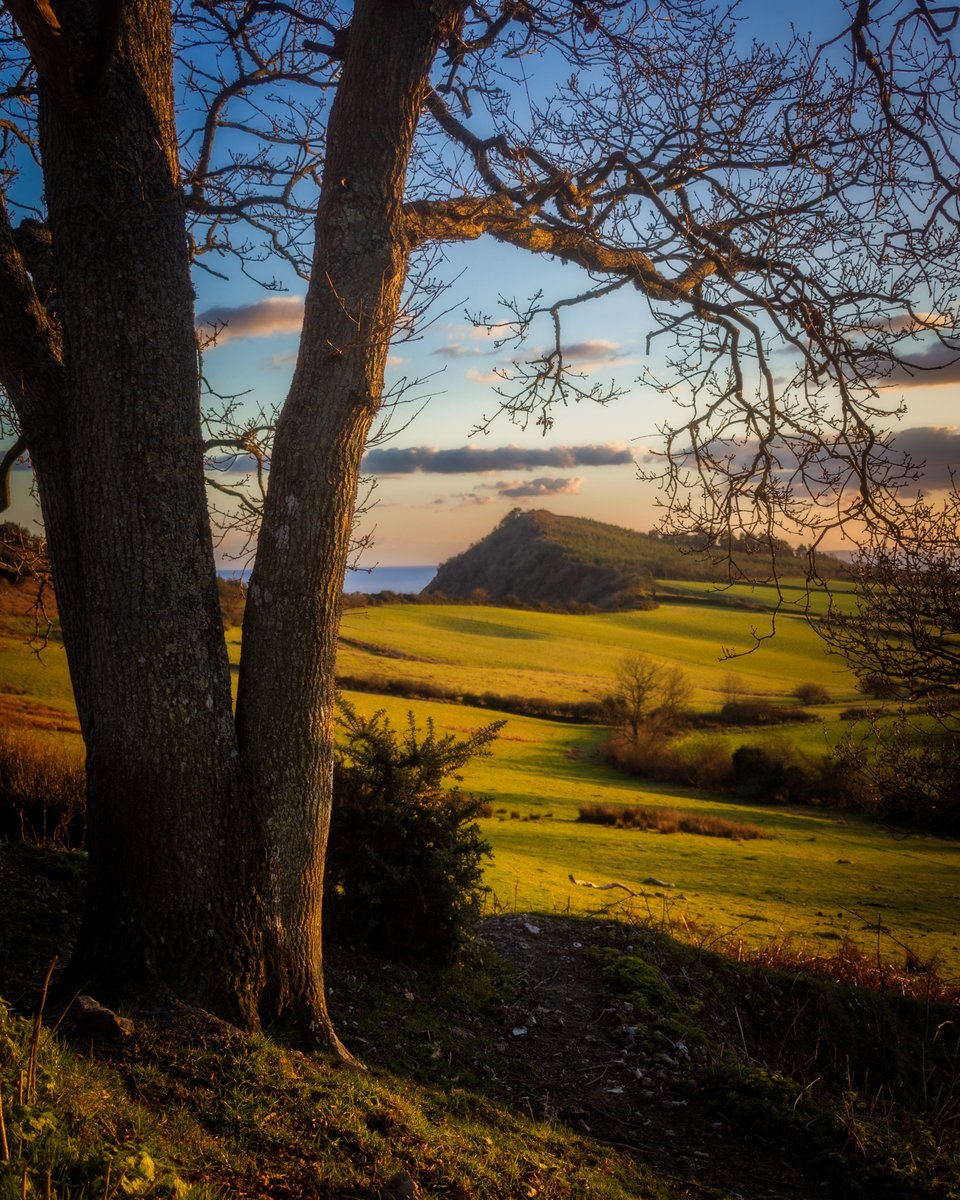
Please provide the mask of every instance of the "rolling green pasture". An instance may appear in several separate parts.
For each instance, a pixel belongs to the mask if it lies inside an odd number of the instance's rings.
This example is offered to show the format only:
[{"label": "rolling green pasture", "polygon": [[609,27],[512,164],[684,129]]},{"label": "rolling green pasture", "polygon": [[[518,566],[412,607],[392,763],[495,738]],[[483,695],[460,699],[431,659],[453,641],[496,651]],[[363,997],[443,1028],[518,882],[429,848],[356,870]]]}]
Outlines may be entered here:
[{"label": "rolling green pasture", "polygon": [[706,581],[657,581],[657,595],[661,598],[678,598],[731,607],[746,606],[771,612],[775,610],[788,615],[825,614],[830,605],[844,612],[852,611],[855,606],[855,593],[852,581],[832,580],[827,586],[820,588],[809,586],[803,581],[787,579],[777,583],[764,583],[719,585]]},{"label": "rolling green pasture", "polygon": [[[857,696],[855,679],[839,658],[829,656],[801,612],[783,611],[776,617],[776,637],[757,645],[755,636],[770,632],[770,615],[702,603],[668,603],[650,611],[579,616],[487,607],[399,605],[350,610],[344,613],[338,668],[345,675],[417,679],[477,694],[484,692],[575,700],[598,697],[608,690],[618,663],[628,653],[641,653],[686,669],[694,686],[694,705],[704,710],[718,707],[731,695],[786,699],[799,682],[821,682],[838,703],[851,703]],[[740,656],[725,659],[725,651],[732,651]]]},{"label": "rolling green pasture", "polygon": [[[570,726],[523,717],[510,717],[490,756],[468,766],[462,786],[490,796],[497,811],[481,824],[495,851],[486,876],[494,907],[531,912],[599,913],[614,901],[618,910],[690,927],[691,935],[712,945],[720,938],[748,946],[793,935],[827,951],[848,935],[865,947],[880,945],[883,958],[902,961],[907,946],[922,959],[939,956],[946,977],[960,977],[960,846],[949,840],[923,836],[900,837],[856,816],[823,809],[765,808],[627,778],[596,761],[596,751],[605,731],[594,727]],[[580,804],[645,804],[713,814],[762,827],[774,838],[745,842],[683,834],[628,831],[576,822]],[[412,710],[420,723],[432,716],[439,729],[464,734],[490,721],[491,713],[466,707],[351,694],[360,712],[383,709],[396,725]],[[616,881],[644,895],[632,901],[620,890],[601,892],[571,885],[569,876],[599,884]],[[649,876],[675,886],[667,888],[642,883]],[[742,730],[739,741],[753,739]]]},{"label": "rolling green pasture", "polygon": [[[598,912],[625,893],[576,888],[568,879],[623,883],[643,896],[627,902],[637,914],[689,926],[692,937],[755,942],[792,935],[828,949],[847,934],[895,959],[908,947],[922,959],[940,955],[947,976],[960,977],[960,848],[955,842],[920,836],[901,838],[858,818],[823,809],[757,808],[667,785],[642,784],[601,765],[595,754],[606,733],[600,728],[511,716],[490,757],[476,761],[465,772],[464,786],[491,797],[496,813],[482,823],[495,852],[487,874],[492,906],[523,911]],[[785,739],[811,754],[823,753],[839,729],[838,710],[858,699],[853,676],[825,651],[801,616],[781,612],[776,637],[745,657],[722,662],[721,646],[747,647],[762,614],[699,603],[669,603],[649,612],[577,616],[462,606],[401,605],[346,611],[339,668],[346,675],[408,676],[470,691],[572,699],[597,696],[608,687],[621,656],[638,651],[685,668],[695,686],[696,704],[709,712],[732,694],[787,700],[798,683],[816,681],[830,689],[833,701],[819,711],[826,720],[771,730],[735,730],[719,734],[731,745]],[[9,626],[0,632],[0,724],[29,722],[29,709],[74,718],[63,648],[54,640],[39,659]],[[723,815],[731,820],[760,825],[775,836],[769,840],[742,842],[684,834],[626,831],[576,822],[580,804],[654,804]],[[421,723],[432,717],[439,731],[465,733],[497,717],[494,712],[453,704],[362,694],[350,695],[361,713],[381,708],[399,725],[411,709]],[[231,659],[239,657],[239,630],[226,632]],[[675,886],[644,885],[648,876]],[[50,737],[77,737],[48,727]]]}]

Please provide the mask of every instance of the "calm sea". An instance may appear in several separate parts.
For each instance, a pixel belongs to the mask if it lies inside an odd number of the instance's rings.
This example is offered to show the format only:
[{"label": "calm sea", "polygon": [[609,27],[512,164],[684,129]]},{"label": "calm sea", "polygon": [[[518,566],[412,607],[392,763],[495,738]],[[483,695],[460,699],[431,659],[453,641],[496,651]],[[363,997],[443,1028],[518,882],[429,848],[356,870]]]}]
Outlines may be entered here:
[{"label": "calm sea", "polygon": [[[347,572],[344,587],[345,592],[361,592],[374,593],[387,590],[399,593],[418,593],[431,581],[436,572],[436,566],[395,566],[393,567],[376,567],[369,570],[356,570]],[[231,579],[247,577],[250,572],[240,569],[220,568],[218,573],[221,577]]]}]

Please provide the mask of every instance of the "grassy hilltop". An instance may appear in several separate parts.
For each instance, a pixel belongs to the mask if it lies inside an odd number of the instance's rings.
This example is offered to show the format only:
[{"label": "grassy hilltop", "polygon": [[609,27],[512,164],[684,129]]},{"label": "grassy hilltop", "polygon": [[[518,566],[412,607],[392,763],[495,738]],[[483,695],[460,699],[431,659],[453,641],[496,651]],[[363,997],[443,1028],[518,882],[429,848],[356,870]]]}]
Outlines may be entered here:
[{"label": "grassy hilltop", "polygon": [[[758,580],[769,575],[769,546],[744,538],[718,549],[705,547],[693,538],[667,539],[584,518],[557,516],[545,510],[513,511],[488,536],[440,566],[436,576],[424,590],[429,595],[559,609],[615,611],[652,607],[660,579],[722,583],[729,579]],[[780,573],[787,577],[803,574],[805,564],[785,542],[772,545]],[[834,579],[843,574],[844,565],[825,556],[820,569]]]}]

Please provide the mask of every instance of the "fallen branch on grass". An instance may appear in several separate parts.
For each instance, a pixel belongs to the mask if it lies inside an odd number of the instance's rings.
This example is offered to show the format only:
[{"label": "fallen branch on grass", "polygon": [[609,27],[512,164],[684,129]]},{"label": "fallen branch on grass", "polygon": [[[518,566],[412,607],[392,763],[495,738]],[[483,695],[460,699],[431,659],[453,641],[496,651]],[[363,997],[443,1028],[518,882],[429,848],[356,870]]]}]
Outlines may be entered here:
[{"label": "fallen branch on grass", "polygon": [[[624,890],[630,897],[642,898],[644,893],[636,892],[626,885],[615,881],[603,884],[580,880],[570,874],[568,877],[571,883],[576,886],[598,890],[610,890],[616,888]],[[668,883],[651,876],[642,880],[642,884],[664,888],[675,888],[674,884]]]}]

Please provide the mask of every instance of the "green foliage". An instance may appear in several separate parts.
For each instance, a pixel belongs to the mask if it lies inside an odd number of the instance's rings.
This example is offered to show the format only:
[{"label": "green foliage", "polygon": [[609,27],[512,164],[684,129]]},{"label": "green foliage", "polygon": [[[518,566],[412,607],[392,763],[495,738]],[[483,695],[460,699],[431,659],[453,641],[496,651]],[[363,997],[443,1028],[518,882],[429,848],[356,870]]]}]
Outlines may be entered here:
[{"label": "green foliage", "polygon": [[743,798],[754,803],[821,803],[836,807],[845,807],[851,803],[855,782],[838,770],[836,762],[828,758],[807,759],[786,742],[765,745],[747,744],[737,747],[732,756],[732,787]]},{"label": "green foliage", "polygon": [[192,1189],[174,1164],[171,1144],[166,1145],[153,1122],[108,1073],[71,1055],[40,1023],[17,1018],[0,1001],[0,1098],[4,1111],[3,1143],[0,1147],[0,1200],[18,1200],[25,1196],[162,1197],[182,1199],[211,1195],[206,1189]]},{"label": "green foliage", "polygon": [[596,957],[601,966],[605,980],[614,992],[632,1005],[637,1014],[659,1019],[675,1015],[680,1011],[679,997],[660,968],[642,953],[626,953],[611,947],[598,950]]},{"label": "green foliage", "polygon": [[443,785],[474,757],[485,754],[505,722],[494,722],[463,738],[437,734],[431,719],[422,733],[409,712],[406,731],[398,734],[381,710],[365,718],[348,701],[341,699],[339,706],[340,741],[334,776],[334,807],[327,863],[325,909],[332,936],[338,941],[363,944],[390,957],[441,962],[454,958],[478,913],[482,888],[482,862],[491,852],[475,820],[486,812],[486,800]]},{"label": "green foliage", "polygon": [[791,709],[773,704],[766,700],[738,700],[725,702],[718,717],[722,723],[737,726],[752,726],[775,725],[810,721],[815,719],[812,715],[801,709]]}]

